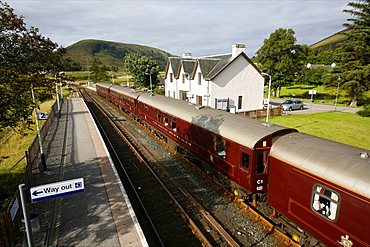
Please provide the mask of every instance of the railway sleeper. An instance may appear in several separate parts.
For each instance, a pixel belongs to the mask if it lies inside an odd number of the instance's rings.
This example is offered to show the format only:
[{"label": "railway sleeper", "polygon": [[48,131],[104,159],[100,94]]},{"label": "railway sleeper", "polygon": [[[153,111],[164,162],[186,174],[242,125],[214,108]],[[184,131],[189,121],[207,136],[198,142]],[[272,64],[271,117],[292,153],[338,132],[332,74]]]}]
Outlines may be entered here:
[{"label": "railway sleeper", "polygon": [[[176,209],[170,209],[172,210],[163,211],[159,213],[157,209],[156,212],[158,212],[154,214],[156,215],[152,215],[150,216],[153,221],[160,220],[158,221],[164,222],[166,220],[166,216],[168,220],[169,218],[169,222],[173,222],[175,216],[176,214],[179,218],[180,216]],[[149,209],[152,207],[146,206],[147,209]],[[170,203],[168,202],[164,204],[170,205]],[[156,209],[156,207],[153,207],[153,209]],[[163,204],[162,204],[160,205],[165,205]]]}]

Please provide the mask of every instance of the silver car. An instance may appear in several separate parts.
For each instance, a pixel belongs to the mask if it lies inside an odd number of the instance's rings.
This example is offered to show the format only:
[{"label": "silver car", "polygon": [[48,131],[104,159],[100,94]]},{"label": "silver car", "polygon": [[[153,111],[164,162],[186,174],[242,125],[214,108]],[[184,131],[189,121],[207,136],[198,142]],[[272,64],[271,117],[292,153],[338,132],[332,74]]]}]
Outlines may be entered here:
[{"label": "silver car", "polygon": [[302,101],[298,100],[287,100],[281,104],[280,105],[285,111],[298,109],[302,110],[304,105]]}]

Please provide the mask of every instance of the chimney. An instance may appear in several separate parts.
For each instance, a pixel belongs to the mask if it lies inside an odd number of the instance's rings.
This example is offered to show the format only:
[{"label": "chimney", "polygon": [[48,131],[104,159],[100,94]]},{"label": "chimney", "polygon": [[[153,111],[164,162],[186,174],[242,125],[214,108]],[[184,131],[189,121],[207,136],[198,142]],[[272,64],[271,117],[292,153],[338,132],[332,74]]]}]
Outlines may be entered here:
[{"label": "chimney", "polygon": [[236,44],[232,46],[232,57],[234,58],[242,52],[246,53],[245,52],[245,50],[246,46],[243,44]]},{"label": "chimney", "polygon": [[192,53],[183,53],[182,56],[182,58],[192,58]]}]

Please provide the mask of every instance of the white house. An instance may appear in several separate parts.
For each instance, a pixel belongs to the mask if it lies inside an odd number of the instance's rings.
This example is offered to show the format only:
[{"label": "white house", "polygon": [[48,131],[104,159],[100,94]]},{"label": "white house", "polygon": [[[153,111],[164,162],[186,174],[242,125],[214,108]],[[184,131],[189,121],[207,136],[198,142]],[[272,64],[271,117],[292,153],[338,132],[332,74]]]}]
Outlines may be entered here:
[{"label": "white house", "polygon": [[263,109],[264,78],[261,74],[261,72],[245,53],[245,45],[241,44],[232,45],[232,54],[227,54],[195,58],[193,58],[190,53],[184,53],[182,57],[170,57],[167,64],[165,78],[165,91],[166,96],[182,100],[186,100],[192,103],[223,110],[231,109],[231,111],[240,112],[259,109]]}]

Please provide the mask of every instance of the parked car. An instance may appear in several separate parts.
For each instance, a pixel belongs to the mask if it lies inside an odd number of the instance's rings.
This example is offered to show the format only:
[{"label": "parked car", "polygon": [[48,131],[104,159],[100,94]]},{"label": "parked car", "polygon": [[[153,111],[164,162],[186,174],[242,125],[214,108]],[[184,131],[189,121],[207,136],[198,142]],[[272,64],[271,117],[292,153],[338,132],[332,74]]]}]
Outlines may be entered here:
[{"label": "parked car", "polygon": [[287,111],[288,110],[294,110],[298,109],[302,110],[304,105],[302,101],[298,100],[287,100],[281,104],[279,105],[283,107],[283,110]]}]

